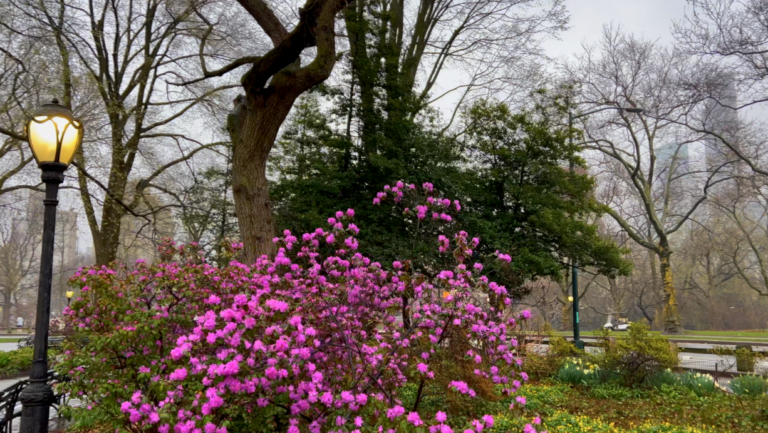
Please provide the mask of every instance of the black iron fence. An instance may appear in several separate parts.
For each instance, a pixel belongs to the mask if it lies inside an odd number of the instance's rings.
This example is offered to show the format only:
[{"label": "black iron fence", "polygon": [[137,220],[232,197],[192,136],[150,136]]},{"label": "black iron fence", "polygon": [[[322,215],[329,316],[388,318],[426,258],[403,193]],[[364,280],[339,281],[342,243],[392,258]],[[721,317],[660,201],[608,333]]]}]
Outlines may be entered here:
[{"label": "black iron fence", "polygon": [[[0,433],[11,433],[13,429],[13,421],[21,416],[21,405],[17,398],[23,390],[29,383],[29,379],[21,380],[0,392],[0,417],[2,417],[0,424]],[[64,394],[55,394],[56,400],[53,406],[53,410],[58,414],[59,408],[65,404],[67,396]],[[48,383],[52,385],[65,379],[52,370],[48,370]]]}]

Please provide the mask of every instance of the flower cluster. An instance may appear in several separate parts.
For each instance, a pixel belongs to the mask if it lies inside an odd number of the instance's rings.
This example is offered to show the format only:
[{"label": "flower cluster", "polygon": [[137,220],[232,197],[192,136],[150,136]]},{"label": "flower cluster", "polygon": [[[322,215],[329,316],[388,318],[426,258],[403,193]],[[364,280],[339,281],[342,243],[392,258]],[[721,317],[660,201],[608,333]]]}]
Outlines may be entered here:
[{"label": "flower cluster", "polygon": [[[458,427],[470,433],[493,427],[493,416],[480,413],[464,427],[443,412],[425,413],[416,402],[412,410],[406,410],[398,392],[408,383],[424,384],[441,380],[435,370],[461,346],[462,365],[471,366],[469,377],[456,378],[445,384],[448,391],[464,398],[479,398],[478,384],[507,396],[515,393],[526,379],[513,334],[518,322],[530,316],[528,312],[514,312],[505,288],[481,276],[482,265],[470,263],[479,240],[459,231],[452,240],[442,236],[436,241],[441,252],[454,251],[455,267],[435,272],[433,277],[414,272],[407,262],[393,262],[390,270],[359,252],[353,209],[329,217],[328,228],[297,236],[288,231],[273,240],[279,248],[274,258],[263,256],[252,265],[235,262],[220,268],[203,262],[140,264],[132,271],[122,268],[83,269],[74,278],[75,285],[97,287],[98,293],[78,299],[65,314],[83,339],[67,347],[66,359],[60,364],[73,379],[68,388],[94,404],[119,406],[119,420],[132,431],[188,433],[225,433],[236,420],[269,420],[276,430],[322,432],[400,431],[404,428],[426,428],[431,432],[451,432]],[[435,187],[427,183],[422,186],[426,199],[417,209],[416,216],[430,212],[446,225],[452,221],[447,212],[459,212],[460,202],[431,197]],[[399,182],[380,193],[374,202],[403,199],[402,190],[417,190],[416,186]],[[169,254],[174,246],[164,246]]]}]

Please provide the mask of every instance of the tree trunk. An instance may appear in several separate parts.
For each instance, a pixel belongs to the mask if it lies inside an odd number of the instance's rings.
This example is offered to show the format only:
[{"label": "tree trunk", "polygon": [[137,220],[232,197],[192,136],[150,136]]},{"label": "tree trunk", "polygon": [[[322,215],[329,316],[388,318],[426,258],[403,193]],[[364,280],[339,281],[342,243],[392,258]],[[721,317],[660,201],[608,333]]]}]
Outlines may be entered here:
[{"label": "tree trunk", "polygon": [[[336,14],[346,7],[350,0],[307,0],[305,6],[299,10],[300,21],[291,32],[287,31],[271,9],[262,1],[238,1],[249,12],[272,40],[274,48],[256,59],[241,81],[245,94],[235,99],[235,106],[227,121],[227,126],[233,145],[232,188],[238,222],[245,251],[245,261],[252,264],[260,255],[271,255],[276,251],[271,239],[275,233],[267,185],[266,168],[269,154],[282,124],[296,99],[304,92],[326,80],[330,75],[337,59],[335,40]],[[315,47],[316,57],[306,66],[301,67],[301,54],[309,47]]]},{"label": "tree trunk", "polygon": [[[98,241],[94,241],[94,249],[96,265],[106,265],[116,260],[118,253],[120,242],[120,234],[123,216],[127,213],[124,206],[117,201],[113,196],[118,197],[124,201],[127,184],[127,174],[131,169],[123,167],[118,158],[113,158],[111,171],[108,183],[109,190],[111,194],[105,197],[102,213],[101,224],[100,230],[97,226],[98,236]],[[114,144],[113,149],[118,148]],[[94,229],[92,226],[92,233]]]},{"label": "tree trunk", "polygon": [[662,247],[660,255],[660,271],[663,281],[663,306],[664,334],[680,334],[684,331],[680,322],[678,309],[671,265],[670,260],[671,253],[667,247]]},{"label": "tree trunk", "polygon": [[562,307],[561,320],[561,331],[568,331],[572,330],[572,303],[568,302],[567,295],[565,301]]},{"label": "tree trunk", "polygon": [[228,120],[228,127],[233,143],[232,187],[236,213],[244,246],[246,263],[252,263],[262,255],[272,256],[276,250],[272,241],[275,232],[266,174],[268,156],[281,126],[301,92],[280,92],[272,90],[272,92],[258,92],[252,95],[240,96],[235,100],[235,107]]}]

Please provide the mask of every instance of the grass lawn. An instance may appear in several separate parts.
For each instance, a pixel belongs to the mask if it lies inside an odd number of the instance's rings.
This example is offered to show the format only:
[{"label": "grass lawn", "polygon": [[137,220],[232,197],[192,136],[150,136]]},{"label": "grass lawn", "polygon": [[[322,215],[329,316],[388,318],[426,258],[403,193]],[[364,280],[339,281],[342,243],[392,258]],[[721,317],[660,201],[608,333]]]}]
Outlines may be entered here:
[{"label": "grass lawn", "polygon": [[10,337],[8,338],[0,338],[0,343],[17,343],[20,339],[21,338]]},{"label": "grass lawn", "polygon": [[[540,430],[547,430],[551,433],[561,432],[566,433],[594,432],[599,433],[649,433],[654,432],[673,433],[768,432],[768,395],[750,398],[740,398],[720,391],[708,396],[699,397],[688,389],[680,387],[668,387],[663,391],[632,389],[610,384],[588,387],[572,387],[567,384],[546,381],[526,384],[519,393],[526,396],[529,419],[538,414],[544,420]],[[502,416],[499,420],[499,427],[506,423]]]},{"label": "grass lawn", "polygon": [[685,335],[702,335],[724,337],[747,337],[764,338],[768,339],[768,332],[764,331],[686,331]]}]

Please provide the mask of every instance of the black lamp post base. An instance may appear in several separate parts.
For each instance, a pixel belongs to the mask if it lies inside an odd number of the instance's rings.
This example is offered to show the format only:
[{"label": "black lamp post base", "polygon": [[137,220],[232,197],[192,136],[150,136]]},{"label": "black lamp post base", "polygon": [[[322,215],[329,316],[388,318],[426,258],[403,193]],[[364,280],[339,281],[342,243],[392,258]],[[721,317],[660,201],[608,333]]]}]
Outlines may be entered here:
[{"label": "black lamp post base", "polygon": [[53,391],[46,380],[31,380],[29,385],[23,390],[19,396],[19,400],[22,404],[21,427],[21,433],[47,433],[50,415],[50,406],[56,401]]},{"label": "black lamp post base", "polygon": [[585,344],[583,340],[574,340],[573,343],[576,348],[580,350],[585,350]]}]

